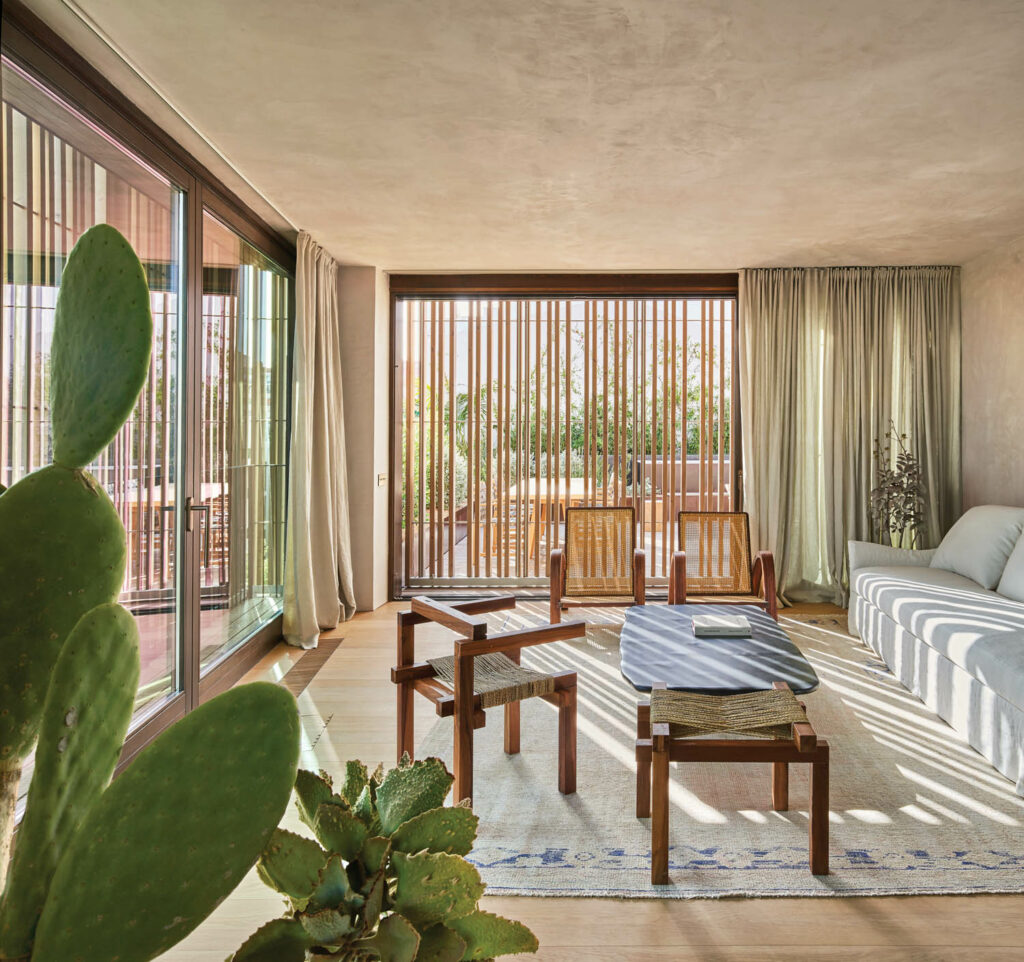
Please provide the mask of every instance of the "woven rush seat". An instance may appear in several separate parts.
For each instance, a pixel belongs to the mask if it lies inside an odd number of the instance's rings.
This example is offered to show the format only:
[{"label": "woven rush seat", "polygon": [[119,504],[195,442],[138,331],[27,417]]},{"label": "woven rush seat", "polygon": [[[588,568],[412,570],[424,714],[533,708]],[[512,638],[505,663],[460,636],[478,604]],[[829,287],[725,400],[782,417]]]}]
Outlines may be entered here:
[{"label": "woven rush seat", "polygon": [[[517,664],[505,654],[499,652],[479,655],[474,658],[474,693],[480,696],[481,707],[486,709],[519,701],[531,697],[551,694],[555,689],[555,680],[553,676],[534,671]],[[427,660],[436,673],[438,678],[453,688],[455,681],[455,660],[452,655]]]},{"label": "woven rush seat", "polygon": [[808,722],[805,711],[791,690],[770,690],[727,696],[706,695],[655,688],[651,693],[650,708],[650,720],[652,724],[667,723],[672,737],[686,738],[715,733],[726,733],[757,738],[792,738],[792,724]]}]

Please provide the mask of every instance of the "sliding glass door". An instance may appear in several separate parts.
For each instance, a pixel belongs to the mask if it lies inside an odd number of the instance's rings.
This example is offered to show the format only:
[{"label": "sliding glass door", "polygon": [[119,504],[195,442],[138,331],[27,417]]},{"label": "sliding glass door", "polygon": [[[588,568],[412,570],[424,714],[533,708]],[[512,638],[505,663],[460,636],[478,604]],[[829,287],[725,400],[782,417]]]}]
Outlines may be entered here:
[{"label": "sliding glass door", "polygon": [[79,237],[94,223],[110,223],[127,237],[143,262],[149,284],[154,328],[150,374],[131,418],[91,468],[116,505],[127,533],[128,563],[120,601],[136,615],[141,637],[142,672],[137,701],[137,726],[164,710],[182,713],[230,682],[230,656],[257,633],[266,634],[282,608],[290,325],[293,300],[291,274],[245,239],[238,214],[181,167],[159,168],[5,55],[3,61],[3,313],[0,322],[0,482],[7,487],[51,460],[48,384],[54,310],[65,260]]},{"label": "sliding glass door", "polygon": [[211,214],[203,212],[203,270],[202,363],[199,388],[201,431],[197,456],[200,462],[202,522],[205,527],[200,557],[201,631],[200,670],[204,672],[282,610],[288,401],[287,357],[291,279],[284,271]]},{"label": "sliding glass door", "polygon": [[121,599],[137,618],[141,645],[141,677],[136,708],[141,709],[180,690],[179,566],[176,509],[181,502],[179,459],[180,392],[179,353],[184,327],[182,280],[184,195],[181,189],[96,128],[5,59],[3,66],[3,167],[6,177],[3,210],[3,314],[0,340],[0,482],[7,486],[52,460],[48,398],[50,352],[56,299],[65,259],[82,232],[103,221],[121,230],[140,256],[149,282],[154,334],[149,376],[130,419],[90,469],[114,500],[127,534],[128,557]]}]

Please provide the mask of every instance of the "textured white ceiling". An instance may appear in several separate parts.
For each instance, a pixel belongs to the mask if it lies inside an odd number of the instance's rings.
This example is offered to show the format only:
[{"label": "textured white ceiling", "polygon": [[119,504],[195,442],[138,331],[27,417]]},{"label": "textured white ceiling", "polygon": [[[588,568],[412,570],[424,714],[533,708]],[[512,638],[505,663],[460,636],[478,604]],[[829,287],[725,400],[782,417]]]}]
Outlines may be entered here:
[{"label": "textured white ceiling", "polygon": [[1024,233],[1024,1],[1008,0],[295,0],[76,0],[76,6],[290,222],[309,231],[341,261],[398,270],[701,270],[766,265],[959,263]]}]

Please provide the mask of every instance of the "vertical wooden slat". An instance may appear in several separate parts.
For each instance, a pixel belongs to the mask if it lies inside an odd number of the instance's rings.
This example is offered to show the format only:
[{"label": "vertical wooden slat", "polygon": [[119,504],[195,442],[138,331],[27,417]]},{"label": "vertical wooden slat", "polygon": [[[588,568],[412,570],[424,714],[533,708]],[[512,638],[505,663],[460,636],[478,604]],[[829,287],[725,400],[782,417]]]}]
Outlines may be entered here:
[{"label": "vertical wooden slat", "polygon": [[[477,574],[476,509],[478,491],[476,483],[476,471],[478,452],[474,443],[474,428],[476,400],[475,396],[476,388],[475,374],[476,367],[474,335],[478,301],[474,299],[469,302],[466,326],[467,334],[467,399],[466,422],[467,458],[466,470],[467,484],[466,524],[466,574]],[[452,377],[454,382],[456,368],[453,361],[453,372]],[[450,549],[454,557],[454,543]]]},{"label": "vertical wooden slat", "polygon": [[717,423],[718,437],[718,511],[729,510],[724,500],[724,436],[725,338],[726,325],[725,316],[725,301],[721,300],[719,304],[720,323],[719,338],[719,369]]},{"label": "vertical wooden slat", "polygon": [[590,317],[591,301],[584,301],[583,314],[583,485],[585,503],[590,505],[590,397],[592,392],[590,381],[590,359],[593,352],[590,345]]},{"label": "vertical wooden slat", "polygon": [[417,394],[418,400],[418,476],[417,545],[417,575],[422,578],[425,573],[425,546],[427,533],[425,527],[427,504],[427,486],[425,478],[426,446],[427,376],[426,372],[427,344],[426,311],[424,302],[416,302],[417,329],[418,333],[419,359]]},{"label": "vertical wooden slat", "polygon": [[601,485],[601,504],[608,504],[608,454],[609,450],[608,439],[608,411],[609,335],[609,319],[608,301],[604,299],[602,311],[602,393],[601,397],[602,411],[602,442],[600,471]]},{"label": "vertical wooden slat", "polygon": [[[545,537],[546,553],[550,551],[552,543],[552,513],[557,514],[559,509],[552,501],[552,403],[554,387],[552,370],[558,337],[552,336],[554,329],[553,325],[554,307],[552,300],[547,300],[545,308],[546,400],[545,405],[545,422],[546,500]],[[556,466],[558,460],[556,452],[555,459]],[[543,569],[546,573],[546,561]],[[557,486],[554,492],[557,497]],[[538,556],[540,551],[538,546]]]},{"label": "vertical wooden slat", "polygon": [[413,393],[413,350],[415,329],[406,315],[411,308],[411,303],[401,307],[404,322],[401,334],[404,345],[403,373],[404,379],[404,433],[406,441],[403,456],[405,469],[404,474],[404,492],[403,511],[404,517],[403,546],[404,567],[403,582],[407,582],[412,572],[413,529],[415,508],[417,503],[413,490],[413,457],[418,448],[414,422]]},{"label": "vertical wooden slat", "polygon": [[449,351],[447,363],[447,370],[449,382],[448,437],[448,533],[448,577],[454,577],[454,562],[456,529],[455,518],[455,441],[456,397],[455,393],[456,351],[456,325],[455,321],[456,301],[448,301],[449,333]]},{"label": "vertical wooden slat", "polygon": [[493,315],[494,301],[489,299],[487,303],[487,326],[486,395],[487,399],[486,416],[486,494],[485,523],[485,576],[489,579],[491,575],[491,561],[493,529],[492,504],[493,480],[492,472],[493,458],[493,412],[494,394],[493,387],[494,319]]},{"label": "vertical wooden slat", "polygon": [[649,560],[652,569],[656,569],[657,564],[658,512],[658,497],[657,492],[659,477],[658,427],[659,422],[658,413],[658,301],[649,299],[646,304],[650,313],[647,326],[650,332],[651,348],[651,356],[647,368],[651,381],[651,507],[649,524],[651,536]]},{"label": "vertical wooden slat", "polygon": [[534,515],[534,578],[540,577],[541,571],[541,437],[541,301],[537,301],[533,308],[537,311],[535,329],[537,336],[537,349],[534,356],[534,391],[535,395],[534,414],[534,507],[532,511]]},{"label": "vertical wooden slat", "polygon": [[564,360],[566,373],[565,384],[565,413],[566,435],[565,458],[565,481],[567,490],[571,487],[572,468],[572,345],[572,321],[573,301],[565,300],[566,332]]},{"label": "vertical wooden slat", "polygon": [[662,318],[662,336],[661,343],[662,365],[662,435],[661,446],[663,467],[660,502],[661,518],[661,575],[668,575],[670,509],[670,475],[674,478],[675,468],[674,462],[669,460],[671,444],[669,429],[670,391],[669,366],[670,356],[670,325],[669,302],[664,299],[660,303]]},{"label": "vertical wooden slat", "polygon": [[[677,454],[677,411],[680,403],[677,391],[678,385],[678,340],[677,299],[673,298],[670,304],[671,322],[671,338],[669,351],[671,359],[671,396],[670,457],[672,462],[670,503],[669,508],[669,530],[674,539],[677,526],[676,521],[679,509],[677,503],[676,463],[680,463],[680,484],[685,493],[686,475],[686,458],[685,443],[681,456]],[[678,549],[682,549],[683,545],[674,545]],[[671,575],[670,570],[666,569],[666,574]],[[685,405],[685,396],[682,403]]]}]

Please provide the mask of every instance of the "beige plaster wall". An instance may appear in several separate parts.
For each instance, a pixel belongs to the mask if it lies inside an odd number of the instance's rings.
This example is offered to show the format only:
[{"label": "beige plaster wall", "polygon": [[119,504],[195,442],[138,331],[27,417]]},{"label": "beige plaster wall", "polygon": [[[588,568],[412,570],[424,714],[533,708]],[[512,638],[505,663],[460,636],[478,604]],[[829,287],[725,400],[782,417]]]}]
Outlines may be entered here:
[{"label": "beige plaster wall", "polygon": [[964,508],[980,504],[1024,505],[1024,237],[965,264],[962,270],[963,351],[962,428]]},{"label": "beige plaster wall", "polygon": [[388,403],[388,282],[386,273],[372,267],[343,267],[339,272],[339,310],[341,321],[341,343],[354,588],[358,610],[372,610],[387,601],[388,577],[388,484],[378,484],[378,475],[388,475],[389,408]]}]

